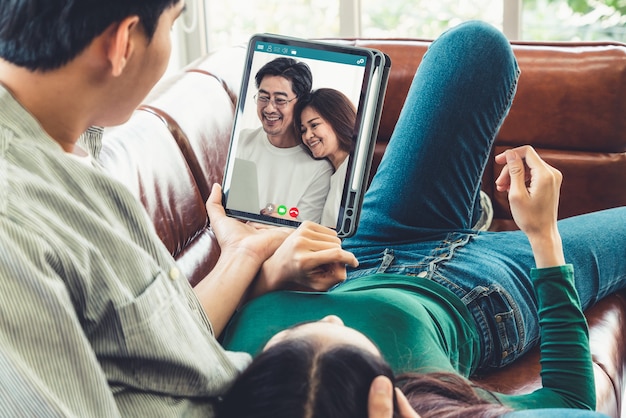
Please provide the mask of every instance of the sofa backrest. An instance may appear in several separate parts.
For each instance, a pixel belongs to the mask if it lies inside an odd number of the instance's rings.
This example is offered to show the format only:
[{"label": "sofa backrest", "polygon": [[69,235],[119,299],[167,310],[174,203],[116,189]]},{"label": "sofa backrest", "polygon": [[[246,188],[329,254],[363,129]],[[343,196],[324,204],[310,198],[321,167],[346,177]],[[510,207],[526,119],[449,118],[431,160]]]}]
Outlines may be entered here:
[{"label": "sofa backrest", "polygon": [[[125,125],[106,130],[101,160],[105,168],[129,187],[145,205],[159,235],[178,262],[193,285],[202,279],[214,265],[220,251],[211,233],[204,204],[212,183],[221,182],[228,149],[229,139],[245,56],[245,47],[237,46],[220,50],[198,60],[179,73],[161,82]],[[522,71],[517,94],[510,113],[497,137],[494,153],[516,145],[530,144],[536,147],[543,157],[564,173],[560,218],[626,204],[626,45],[617,43],[549,44],[514,43],[513,47]],[[392,66],[372,168],[374,172],[390,137],[414,73],[430,41],[410,39],[334,39],[333,41],[380,49],[391,57]],[[505,194],[494,193],[493,184],[499,170],[491,162],[485,171],[483,188],[494,200],[494,230],[514,228]]]},{"label": "sofa backrest", "polygon": [[[550,163],[564,173],[559,216],[562,218],[626,204],[626,45],[619,43],[527,43],[517,42],[512,45],[521,70],[517,92],[511,110],[495,140],[494,155],[509,147],[530,144]],[[392,67],[376,149],[375,163],[379,160],[391,135],[414,73],[430,42],[421,40],[405,39],[380,40],[354,39],[349,44],[380,49],[391,57]],[[483,189],[492,197],[494,205],[494,230],[517,229],[512,220],[506,195],[495,191],[494,182],[501,170],[491,162],[487,167],[483,179]]]},{"label": "sofa backrest", "polygon": [[183,273],[194,286],[210,272],[218,258],[220,250],[210,229],[205,204],[213,183],[221,183],[228,150],[241,70],[221,76],[213,74],[212,65],[219,69],[224,61],[235,68],[242,68],[245,50],[233,47],[220,54],[216,53],[159,83],[127,123],[114,128],[106,129],[100,159],[105,169],[129,188],[144,204],[159,236],[176,259]]}]

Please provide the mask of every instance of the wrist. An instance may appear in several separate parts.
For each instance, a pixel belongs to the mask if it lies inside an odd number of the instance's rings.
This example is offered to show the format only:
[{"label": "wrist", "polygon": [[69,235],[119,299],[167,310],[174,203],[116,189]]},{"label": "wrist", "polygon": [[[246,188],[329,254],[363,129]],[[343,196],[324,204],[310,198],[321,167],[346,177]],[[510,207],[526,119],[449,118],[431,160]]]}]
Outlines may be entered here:
[{"label": "wrist", "polygon": [[222,262],[238,266],[238,268],[252,269],[256,272],[260,269],[265,260],[260,254],[244,246],[238,246],[231,248],[222,248],[219,257],[218,262]]},{"label": "wrist", "polygon": [[233,249],[221,253],[217,262],[209,274],[194,287],[194,291],[200,302],[212,325],[215,335],[220,335],[232,315],[244,299],[259,269],[258,257],[243,249]]},{"label": "wrist", "polygon": [[274,265],[273,260],[270,258],[261,266],[247,295],[246,300],[253,299],[264,294],[283,289],[285,286],[279,275],[277,275],[277,271],[279,271],[279,266]]},{"label": "wrist", "polygon": [[558,266],[565,264],[565,258],[563,252],[561,237],[555,224],[554,228],[536,234],[528,235],[528,237],[534,256],[537,269],[538,268],[542,268]]},{"label": "wrist", "polygon": [[271,266],[271,260],[267,260],[261,267],[255,279],[255,291],[256,295],[264,294],[278,289],[277,282],[274,276],[274,272]]}]

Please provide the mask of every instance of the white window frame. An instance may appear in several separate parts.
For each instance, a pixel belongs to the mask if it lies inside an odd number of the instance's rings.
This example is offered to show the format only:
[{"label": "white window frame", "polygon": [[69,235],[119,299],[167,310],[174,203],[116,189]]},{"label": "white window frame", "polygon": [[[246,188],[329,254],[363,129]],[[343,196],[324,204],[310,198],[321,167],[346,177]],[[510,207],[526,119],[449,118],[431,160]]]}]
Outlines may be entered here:
[{"label": "white window frame", "polygon": [[[209,53],[207,20],[205,2],[201,0],[187,0],[187,7],[191,11],[189,19],[195,19],[194,22],[187,22],[183,20],[176,25],[176,32],[173,37],[174,41],[173,61],[171,67],[181,67],[204,55]],[[339,37],[353,37],[357,38],[362,36],[361,17],[361,0],[339,0],[339,14],[340,24]],[[503,32],[508,39],[513,40],[521,39],[522,0],[503,0]]]},{"label": "white window frame", "polygon": [[[340,6],[340,37],[360,37],[362,33],[361,30],[361,0],[339,0]],[[503,0],[503,31],[509,40],[517,40],[521,39],[522,0]]]},{"label": "white window frame", "polygon": [[521,40],[522,16],[522,0],[503,0],[503,32],[509,40]]}]

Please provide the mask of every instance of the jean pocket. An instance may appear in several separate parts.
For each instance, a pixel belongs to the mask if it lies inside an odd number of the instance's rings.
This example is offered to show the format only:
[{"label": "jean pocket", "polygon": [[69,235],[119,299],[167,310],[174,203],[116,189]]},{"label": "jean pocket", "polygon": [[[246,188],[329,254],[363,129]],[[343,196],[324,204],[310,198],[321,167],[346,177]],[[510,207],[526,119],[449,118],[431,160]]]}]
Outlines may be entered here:
[{"label": "jean pocket", "polygon": [[521,353],[525,338],[523,322],[519,309],[509,294],[502,288],[496,285],[486,287],[477,287],[464,298],[466,305],[475,318],[478,326],[478,331],[482,340],[484,349],[482,367],[503,367],[514,361]]}]

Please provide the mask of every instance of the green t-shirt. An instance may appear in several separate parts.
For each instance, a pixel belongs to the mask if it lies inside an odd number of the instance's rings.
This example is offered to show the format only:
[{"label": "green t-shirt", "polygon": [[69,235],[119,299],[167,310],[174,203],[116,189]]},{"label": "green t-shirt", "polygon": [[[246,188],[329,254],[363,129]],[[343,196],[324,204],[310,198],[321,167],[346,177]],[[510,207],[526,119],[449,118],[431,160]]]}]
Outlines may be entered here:
[{"label": "green t-shirt", "polygon": [[[224,334],[223,343],[227,349],[257,354],[274,334],[299,323],[319,319],[330,314],[339,316],[345,324],[365,334],[377,345],[396,373],[407,371],[428,372],[436,371],[455,372],[467,377],[476,369],[480,348],[477,330],[469,312],[457,296],[438,284],[424,278],[384,274],[378,274],[353,280],[328,292],[313,293],[285,291],[270,293],[250,302],[236,315]],[[557,407],[593,408],[595,404],[593,373],[588,346],[587,328],[573,283],[573,271],[570,265],[546,269],[534,269],[532,273],[538,298],[542,328],[542,375],[544,387],[532,394],[515,396],[499,395],[504,403],[516,409]]]},{"label": "green t-shirt", "polygon": [[448,290],[433,282],[422,278],[397,275],[379,274],[353,280],[329,292],[319,293],[295,292],[273,292],[252,301],[236,316],[225,333],[224,345],[229,350],[246,352],[255,355],[275,333],[299,323],[319,319],[330,314],[338,315],[346,325],[362,332],[376,344],[396,372],[409,371],[457,371],[467,376],[475,369],[479,346],[473,321],[467,309],[457,297]]}]

